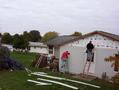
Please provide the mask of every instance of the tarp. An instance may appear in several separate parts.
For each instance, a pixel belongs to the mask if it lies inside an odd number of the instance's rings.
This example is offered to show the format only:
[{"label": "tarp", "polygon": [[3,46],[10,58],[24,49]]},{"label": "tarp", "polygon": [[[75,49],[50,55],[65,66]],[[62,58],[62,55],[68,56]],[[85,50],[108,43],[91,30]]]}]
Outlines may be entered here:
[{"label": "tarp", "polygon": [[24,70],[25,69],[23,65],[17,61],[13,59],[12,59],[9,57],[0,57],[0,69],[6,69],[19,70]]}]

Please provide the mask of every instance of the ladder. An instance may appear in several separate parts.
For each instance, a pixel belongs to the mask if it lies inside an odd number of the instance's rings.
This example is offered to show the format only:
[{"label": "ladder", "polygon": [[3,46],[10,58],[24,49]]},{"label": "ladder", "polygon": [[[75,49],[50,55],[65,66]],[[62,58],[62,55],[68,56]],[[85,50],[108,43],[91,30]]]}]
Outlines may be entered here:
[{"label": "ladder", "polygon": [[35,66],[36,67],[38,68],[42,60],[43,56],[44,55],[41,55],[37,62]]},{"label": "ladder", "polygon": [[[86,57],[86,61],[84,65],[83,74],[84,76],[85,74],[88,75],[89,73],[89,72],[91,65],[92,61],[90,59],[88,62]],[[94,52],[92,53],[93,57],[92,59],[94,59]]]},{"label": "ladder", "polygon": [[88,61],[86,60],[83,71],[83,76],[84,74],[88,75],[90,69],[91,63],[91,61]]}]

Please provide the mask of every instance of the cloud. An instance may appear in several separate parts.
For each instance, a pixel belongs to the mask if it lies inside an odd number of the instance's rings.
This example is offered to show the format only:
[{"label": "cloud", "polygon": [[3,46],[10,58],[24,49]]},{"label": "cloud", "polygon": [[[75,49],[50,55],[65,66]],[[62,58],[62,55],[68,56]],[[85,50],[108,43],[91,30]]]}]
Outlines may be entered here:
[{"label": "cloud", "polygon": [[119,7],[118,5],[119,1],[117,0],[72,0],[0,0],[0,25],[1,28],[0,31],[5,32],[9,32],[13,34],[16,33],[20,33],[26,30],[38,29],[41,33],[44,33],[48,31],[56,31],[62,34],[69,34],[75,32],[73,31],[88,32],[95,30],[104,30],[113,33],[119,34],[118,28],[119,29],[118,25],[119,21]]}]

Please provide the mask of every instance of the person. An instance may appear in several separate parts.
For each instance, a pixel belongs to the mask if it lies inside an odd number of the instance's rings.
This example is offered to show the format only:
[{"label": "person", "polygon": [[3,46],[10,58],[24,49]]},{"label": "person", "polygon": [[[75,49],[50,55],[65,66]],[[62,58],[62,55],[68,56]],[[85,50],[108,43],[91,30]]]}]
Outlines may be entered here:
[{"label": "person", "polygon": [[50,64],[51,62],[52,56],[53,55],[49,54],[47,56],[47,63]]},{"label": "person", "polygon": [[86,48],[88,49],[86,51],[87,55],[87,59],[84,67],[83,74],[85,73],[86,65],[88,62],[87,74],[88,74],[90,67],[92,61],[93,63],[94,55],[93,51],[94,47],[94,44],[93,46],[92,41],[91,41],[87,44]]},{"label": "person", "polygon": [[67,67],[68,63],[68,59],[70,54],[68,51],[64,51],[66,52],[63,52],[61,56],[62,66],[61,67],[63,72],[65,73],[67,70],[65,69],[69,67]]},{"label": "person", "polygon": [[93,56],[94,53],[92,51],[94,48],[94,44],[93,46],[92,41],[91,41],[87,44],[86,48],[88,49],[86,50],[87,56],[87,61],[93,61],[94,54]]}]

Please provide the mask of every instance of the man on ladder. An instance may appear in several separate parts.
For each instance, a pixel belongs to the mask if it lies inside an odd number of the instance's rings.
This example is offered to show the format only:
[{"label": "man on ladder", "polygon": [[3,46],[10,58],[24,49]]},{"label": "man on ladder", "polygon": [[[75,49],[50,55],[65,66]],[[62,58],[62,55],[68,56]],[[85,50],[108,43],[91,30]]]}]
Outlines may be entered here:
[{"label": "man on ladder", "polygon": [[[84,66],[83,74],[85,74],[85,71],[87,75],[88,75],[91,64],[92,61],[93,63],[94,53],[93,54],[94,45],[92,43],[92,41],[91,41],[87,44],[86,48],[87,48],[86,52],[87,54],[87,58],[86,62]],[[87,71],[86,69],[87,66]]]}]

